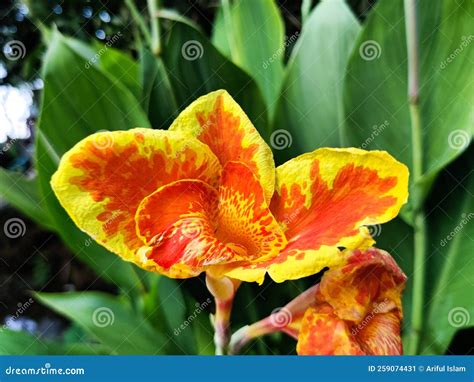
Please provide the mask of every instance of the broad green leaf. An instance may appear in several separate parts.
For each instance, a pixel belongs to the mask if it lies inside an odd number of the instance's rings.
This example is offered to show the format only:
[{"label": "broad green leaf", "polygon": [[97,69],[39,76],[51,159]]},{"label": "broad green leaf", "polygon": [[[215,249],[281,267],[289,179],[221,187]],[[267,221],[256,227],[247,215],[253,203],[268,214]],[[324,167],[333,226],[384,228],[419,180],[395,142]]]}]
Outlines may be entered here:
[{"label": "broad green leaf", "polygon": [[[195,349],[194,338],[192,330],[181,331],[180,329],[181,325],[184,325],[188,318],[187,313],[185,297],[181,289],[179,281],[165,277],[161,277],[158,283],[158,309],[162,310],[167,323],[169,336],[174,339],[173,340],[180,352],[187,354],[195,354]],[[191,312],[189,317],[193,316],[192,321],[194,318],[194,312]],[[196,310],[196,305],[193,309]]]},{"label": "broad green leaf", "polygon": [[271,113],[275,107],[277,98],[279,94],[284,72],[285,42],[285,33],[284,24],[279,9],[274,0],[239,0],[230,5],[228,1],[224,1],[215,21],[212,40],[214,45],[227,57],[253,77],[260,88]]},{"label": "broad green leaf", "polygon": [[302,0],[301,9],[301,16],[302,24],[306,23],[308,17],[312,6],[312,0]]},{"label": "broad green leaf", "polygon": [[0,355],[99,355],[108,354],[108,350],[101,345],[93,343],[76,343],[66,344],[49,340],[36,335],[29,334],[25,332],[18,332],[7,329],[0,329]]},{"label": "broad green leaf", "polygon": [[195,21],[190,18],[185,16],[177,11],[173,9],[165,8],[160,8],[157,13],[158,18],[182,23],[186,24],[191,27],[198,30],[201,30],[201,27]]},{"label": "broad green leaf", "polygon": [[164,333],[167,337],[171,339],[168,350],[174,354],[182,354],[187,355],[192,354],[196,354],[196,346],[193,330],[181,330],[184,325],[189,326],[188,320],[194,320],[194,313],[187,314],[187,300],[184,295],[180,285],[181,283],[176,280],[168,278],[164,276],[160,276],[151,283],[150,291],[144,295],[144,309],[145,313],[149,319],[158,330]]},{"label": "broad green leaf", "polygon": [[474,199],[473,195],[474,185],[474,145],[469,150],[445,171],[443,171],[435,185],[436,192],[428,202],[429,228],[427,262],[426,266],[428,280],[425,306],[428,307],[422,341],[422,349],[424,353],[431,353],[440,354],[444,353],[455,334],[459,330],[474,326],[474,307],[472,293],[474,269],[473,253],[474,243]]},{"label": "broad green leaf", "polygon": [[159,129],[167,129],[171,124],[177,115],[178,108],[171,82],[161,57],[155,57],[148,49],[143,48],[141,52],[141,79],[143,92],[142,99],[142,105],[145,112],[147,113],[153,127]]},{"label": "broad green leaf", "polygon": [[140,288],[141,284],[132,265],[124,262],[97,244],[77,228],[59,204],[50,187],[49,182],[58,165],[59,158],[78,141],[90,134],[100,130],[123,130],[138,126],[149,127],[149,122],[132,93],[112,77],[92,66],[85,69],[83,56],[72,49],[66,39],[57,32],[53,32],[43,64],[43,73],[44,87],[36,145],[36,162],[41,190],[48,210],[63,240],[81,259],[85,261],[102,277],[128,290]]},{"label": "broad green leaf", "polygon": [[51,349],[48,346],[43,340],[27,333],[14,331],[7,329],[0,329],[0,355],[26,355],[45,354],[49,354]]},{"label": "broad green leaf", "polygon": [[115,296],[97,292],[77,292],[73,293],[37,293],[36,295],[40,301],[62,315],[75,322],[102,344],[108,347],[111,353],[120,355],[129,354],[146,354],[153,355],[166,353],[166,347],[168,339],[151,327],[145,317],[133,310],[129,304]]},{"label": "broad green leaf", "polygon": [[[212,325],[210,321],[210,317],[206,309],[211,303],[210,297],[209,300],[206,300],[200,303],[196,303],[194,307],[193,317],[194,317],[190,325],[183,329],[193,333],[194,335],[196,346],[196,354],[201,355],[215,355],[214,335],[214,331]],[[199,312],[195,311],[199,306],[200,308]]]},{"label": "broad green leaf", "polygon": [[139,64],[125,53],[112,47],[115,40],[121,38],[121,31],[111,37],[110,41],[105,43],[101,43],[97,41],[90,45],[80,40],[70,37],[63,36],[63,42],[69,46],[73,51],[84,59],[83,66],[86,70],[93,66],[100,69],[110,77],[121,83],[139,100],[141,96],[141,85],[139,73],[140,71]]},{"label": "broad green leaf", "polygon": [[9,171],[2,168],[0,168],[0,197],[4,199],[14,207],[37,223],[49,229],[54,230],[54,225],[48,213],[44,208],[42,200],[39,193],[38,182],[37,178],[26,178],[23,174]]},{"label": "broad green leaf", "polygon": [[140,79],[140,65],[128,55],[116,49],[109,47],[105,44],[95,44],[99,58],[100,69],[112,76],[122,83],[139,101],[141,97],[142,87]]},{"label": "broad green leaf", "polygon": [[302,153],[312,151],[319,147],[341,147],[341,129],[344,121],[343,110],[342,85],[347,61],[360,27],[354,16],[343,0],[333,0],[320,2],[311,13],[303,28],[302,33],[292,53],[275,115],[271,144],[278,159],[282,162]]},{"label": "broad green leaf", "polygon": [[185,320],[186,310],[186,305],[183,294],[180,288],[178,281],[165,277],[161,277],[158,283],[158,297],[160,306],[163,310],[167,323],[170,328],[174,328]]},{"label": "broad green leaf", "polygon": [[[417,188],[425,197],[436,174],[466,149],[474,131],[473,119],[474,115],[474,82],[471,68],[474,61],[474,50],[468,46],[472,41],[472,16],[474,12],[474,2],[466,0],[455,1],[447,0],[433,1],[417,1],[418,15],[420,78],[420,107],[423,136],[423,178]],[[412,163],[411,125],[407,95],[407,56],[403,1],[380,0],[371,12],[354,48],[349,62],[345,84],[345,134],[347,144],[368,149],[385,149],[411,168]]]},{"label": "broad green leaf", "polygon": [[267,122],[266,109],[258,87],[251,77],[220,54],[217,50],[207,39],[203,34],[187,25],[180,23],[175,23],[172,28],[168,42],[163,52],[163,59],[171,79],[179,110],[185,107],[200,96],[219,89],[226,89],[237,101],[263,136],[267,137]]}]

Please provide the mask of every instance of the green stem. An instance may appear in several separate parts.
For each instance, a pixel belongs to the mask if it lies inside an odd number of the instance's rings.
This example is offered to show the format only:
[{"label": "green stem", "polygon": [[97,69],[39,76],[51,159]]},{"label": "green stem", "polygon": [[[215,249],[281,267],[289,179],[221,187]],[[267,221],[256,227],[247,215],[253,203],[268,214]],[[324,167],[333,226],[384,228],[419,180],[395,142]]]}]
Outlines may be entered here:
[{"label": "green stem", "polygon": [[159,5],[160,0],[147,0],[148,9],[150,17],[151,31],[151,43],[152,51],[155,56],[159,56],[161,53],[161,45],[160,30],[158,13]]},{"label": "green stem", "polygon": [[422,196],[418,188],[423,174],[423,157],[422,130],[420,114],[419,97],[419,67],[416,0],[404,0],[405,19],[408,62],[408,94],[412,133],[413,178],[412,201],[414,208],[414,259],[412,309],[410,341],[407,351],[408,354],[417,354],[419,350],[424,316],[425,267],[426,245],[426,226],[425,215],[423,207]]},{"label": "green stem", "polygon": [[145,39],[150,46],[152,45],[152,41],[150,33],[143,18],[141,14],[138,10],[133,0],[125,0],[125,3],[130,12],[130,13],[136,24],[142,33]]},{"label": "green stem", "polygon": [[414,265],[413,278],[412,305],[411,330],[409,346],[406,352],[410,355],[414,355],[418,353],[420,345],[421,335],[424,319],[424,302],[425,280],[425,267],[426,239],[426,225],[424,211],[420,211],[415,214],[414,221]]}]

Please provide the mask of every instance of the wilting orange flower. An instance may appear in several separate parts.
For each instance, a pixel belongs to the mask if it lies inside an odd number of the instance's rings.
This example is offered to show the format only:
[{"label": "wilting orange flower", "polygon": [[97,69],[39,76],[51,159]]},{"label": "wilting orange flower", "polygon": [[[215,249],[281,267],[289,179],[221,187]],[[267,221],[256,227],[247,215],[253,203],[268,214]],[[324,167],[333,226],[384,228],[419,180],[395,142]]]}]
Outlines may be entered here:
[{"label": "wilting orange flower", "polygon": [[402,316],[401,294],[405,285],[406,277],[393,259],[387,252],[372,248],[365,251],[354,251],[343,266],[330,270],[324,275],[316,292],[316,304],[306,311],[302,320],[297,347],[298,353],[308,355],[328,355],[332,354],[347,355],[402,355],[402,344],[400,334],[400,324]]},{"label": "wilting orange flower", "polygon": [[61,204],[80,228],[109,250],[145,269],[177,278],[188,278],[207,271],[218,277],[227,276],[238,280],[263,282],[266,272],[277,282],[310,275],[345,260],[340,248],[366,248],[374,244],[366,225],[385,223],[396,216],[407,198],[408,169],[385,152],[354,149],[320,149],[293,159],[275,169],[272,152],[237,103],[224,91],[220,90],[199,98],[182,112],[167,131],[138,128],[127,131],[101,132],[85,138],[64,155],[57,171],[52,178],[52,187]]},{"label": "wilting orange flower", "polygon": [[234,341],[231,346],[235,352],[251,339],[261,335],[279,331],[285,332],[298,340],[297,347],[298,355],[402,355],[402,344],[400,334],[400,324],[402,316],[401,294],[405,285],[406,277],[393,259],[387,252],[374,248],[363,250],[347,251],[344,264],[332,268],[325,272],[320,283],[304,292],[279,311],[256,323],[241,329],[234,337]]}]

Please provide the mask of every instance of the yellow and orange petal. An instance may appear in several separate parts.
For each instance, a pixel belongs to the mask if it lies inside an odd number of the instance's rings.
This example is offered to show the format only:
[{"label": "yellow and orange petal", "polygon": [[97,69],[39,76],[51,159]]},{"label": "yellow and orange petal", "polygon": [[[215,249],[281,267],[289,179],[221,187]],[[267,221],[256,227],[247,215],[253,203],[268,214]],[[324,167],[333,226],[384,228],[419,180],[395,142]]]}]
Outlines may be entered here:
[{"label": "yellow and orange petal", "polygon": [[374,243],[365,226],[387,222],[396,216],[408,197],[408,169],[385,152],[354,149],[331,149],[325,148],[294,158],[277,168],[275,193],[270,206],[272,212],[283,228],[289,243],[277,258],[240,270],[242,279],[247,276],[247,281],[259,278],[267,271],[274,281],[280,282],[290,279],[296,279],[316,273],[325,267],[336,266],[344,262],[345,258],[337,248],[367,248]]},{"label": "yellow and orange petal", "polygon": [[364,353],[351,331],[350,327],[345,321],[340,319],[329,306],[321,306],[308,309],[303,318],[297,345],[297,353],[300,355],[363,355]]},{"label": "yellow and orange petal", "polygon": [[146,252],[147,259],[153,261],[163,273],[176,276],[179,272],[184,277],[209,269],[215,274],[222,275],[224,269],[242,261],[251,261],[257,258],[274,257],[286,244],[284,236],[279,225],[270,213],[265,201],[262,188],[254,175],[246,165],[238,162],[228,162],[223,171],[218,190],[203,182],[190,180],[181,180],[162,187],[142,201],[138,209],[136,217],[138,234],[147,246],[152,248]]},{"label": "yellow and orange petal", "polygon": [[370,355],[399,355],[403,354],[402,343],[400,332],[400,325],[401,319],[399,313],[396,311],[386,313],[376,314],[367,318],[367,323],[357,334],[357,340],[365,354]]},{"label": "yellow and orange petal", "polygon": [[246,249],[242,254],[242,260],[246,262],[260,261],[273,258],[286,246],[286,239],[280,226],[271,213],[265,199],[264,191],[255,174],[243,162],[228,162],[224,168],[219,191],[218,225],[216,236],[225,243]]},{"label": "yellow and orange petal", "polygon": [[204,181],[212,185],[216,185],[220,176],[221,167],[217,159],[206,145],[181,133],[137,128],[128,131],[100,132],[92,135],[79,142],[63,156],[58,169],[52,178],[51,185],[60,202],[79,228],[87,233],[99,243],[126,260],[136,262],[136,252],[143,244],[136,234],[135,219],[136,210],[141,200],[163,185],[180,179],[191,178]]},{"label": "yellow and orange petal", "polygon": [[272,152],[242,109],[225,90],[218,90],[201,97],[195,101],[184,110],[171,125],[170,130],[186,133],[196,137],[201,141],[208,145],[218,158],[222,166],[231,161],[240,161],[249,167],[262,185],[267,202],[269,202],[274,192],[275,174],[274,162]]},{"label": "yellow and orange petal", "polygon": [[387,252],[374,248],[363,250],[347,251],[347,262],[342,266],[331,269],[324,274],[320,284],[320,292],[321,298],[332,306],[339,318],[359,323],[369,314],[387,312],[395,309],[400,312],[402,311],[401,300],[401,295],[405,285],[406,277],[393,259]]},{"label": "yellow and orange petal", "polygon": [[202,272],[207,265],[228,261],[238,256],[234,250],[217,239],[214,234],[217,224],[218,193],[216,189],[203,182],[194,180],[182,180],[165,185],[144,199],[137,210],[136,219],[138,235],[150,249],[147,253],[147,258],[157,264],[164,274],[176,274],[176,269],[186,269],[188,273],[193,275]]}]

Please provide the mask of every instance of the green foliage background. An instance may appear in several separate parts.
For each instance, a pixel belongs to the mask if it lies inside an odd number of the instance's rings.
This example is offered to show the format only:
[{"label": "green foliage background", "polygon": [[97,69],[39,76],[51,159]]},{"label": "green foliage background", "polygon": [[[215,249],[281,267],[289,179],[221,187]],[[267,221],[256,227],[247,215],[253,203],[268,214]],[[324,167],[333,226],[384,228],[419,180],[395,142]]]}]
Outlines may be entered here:
[{"label": "green foliage background", "polygon": [[[159,10],[160,43],[148,28],[152,21],[144,4],[138,4],[136,16],[129,0],[114,9],[113,27],[106,35],[119,37],[108,42],[93,40],[78,20],[62,24],[57,17],[53,25],[37,2],[29,4],[31,21],[42,31],[42,43],[36,45],[41,57],[41,77],[44,82],[35,145],[36,178],[27,180],[22,174],[0,169],[0,195],[34,221],[61,237],[71,250],[101,278],[116,288],[116,294],[88,291],[64,293],[35,293],[33,298],[71,321],[69,335],[59,340],[38,340],[32,335],[0,329],[0,354],[213,354],[212,333],[208,315],[212,310],[202,279],[179,281],[148,273],[118,259],[78,230],[58,203],[48,184],[61,156],[79,140],[98,130],[122,130],[138,126],[166,129],[181,110],[199,96],[224,87],[239,103],[274,150],[277,163],[320,147],[357,147],[386,150],[413,170],[415,156],[422,155],[421,177],[411,179],[409,204],[398,219],[375,230],[377,246],[390,252],[405,271],[409,280],[404,296],[405,318],[403,325],[404,345],[412,353],[445,354],[456,334],[474,324],[474,304],[471,291],[474,283],[473,165],[474,99],[473,1],[466,0],[418,1],[421,147],[413,145],[413,125],[407,93],[408,81],[404,5],[402,0],[380,0],[372,9],[363,1],[324,0],[315,4],[303,0],[297,26],[291,23],[286,3],[269,0],[222,1],[217,9],[199,11],[199,5],[179,4],[169,10],[167,2]],[[245,285],[239,290],[232,320],[233,330],[264,317],[317,281],[317,276],[279,285],[267,280],[263,286]],[[257,341],[243,351],[250,354],[294,354],[294,342],[279,333]],[[112,312],[113,324],[101,327],[93,317]],[[414,244],[422,235],[423,243],[420,263],[415,260]],[[182,50],[191,41],[198,54]],[[412,322],[422,318],[422,327]],[[422,228],[416,221],[422,215]],[[187,326],[175,334],[184,322]],[[202,314],[195,310],[204,305]]]}]

